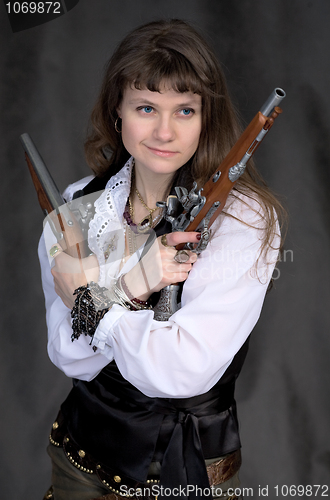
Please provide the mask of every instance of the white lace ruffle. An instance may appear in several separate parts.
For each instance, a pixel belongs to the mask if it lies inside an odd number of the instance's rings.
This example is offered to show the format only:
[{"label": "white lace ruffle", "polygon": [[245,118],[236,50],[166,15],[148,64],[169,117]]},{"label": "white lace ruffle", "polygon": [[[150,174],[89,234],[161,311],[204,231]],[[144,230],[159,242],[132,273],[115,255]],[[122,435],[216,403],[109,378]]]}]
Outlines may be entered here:
[{"label": "white lace ruffle", "polygon": [[118,304],[114,304],[111,309],[111,315],[107,314],[102,318],[96,330],[92,340],[92,346],[97,348],[98,352],[100,352],[109,359],[113,359],[113,347],[110,343],[112,339],[113,329],[122,316],[128,311],[125,308]]},{"label": "white lace ruffle", "polygon": [[97,348],[97,350],[110,359],[113,357],[113,352],[112,347],[107,344],[108,339],[108,335],[100,329],[98,331],[98,336],[97,338],[94,334],[92,342],[93,347]]},{"label": "white lace ruffle", "polygon": [[110,289],[114,279],[118,274],[125,247],[125,227],[123,223],[123,215],[130,190],[132,166],[133,166],[133,158],[131,157],[120,171],[108,181],[105,189],[95,203],[95,215],[89,226],[88,239],[89,248],[96,256],[98,260],[100,268],[99,282],[100,286],[104,286]]}]

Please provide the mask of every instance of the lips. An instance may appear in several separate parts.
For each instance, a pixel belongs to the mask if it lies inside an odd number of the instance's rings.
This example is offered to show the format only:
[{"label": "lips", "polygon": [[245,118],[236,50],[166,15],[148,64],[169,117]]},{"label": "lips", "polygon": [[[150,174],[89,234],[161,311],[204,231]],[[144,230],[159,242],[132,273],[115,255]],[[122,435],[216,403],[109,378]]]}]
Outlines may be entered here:
[{"label": "lips", "polygon": [[147,146],[146,146],[149,151],[154,154],[161,157],[172,157],[174,156],[179,153],[177,151],[163,150],[160,149]]}]

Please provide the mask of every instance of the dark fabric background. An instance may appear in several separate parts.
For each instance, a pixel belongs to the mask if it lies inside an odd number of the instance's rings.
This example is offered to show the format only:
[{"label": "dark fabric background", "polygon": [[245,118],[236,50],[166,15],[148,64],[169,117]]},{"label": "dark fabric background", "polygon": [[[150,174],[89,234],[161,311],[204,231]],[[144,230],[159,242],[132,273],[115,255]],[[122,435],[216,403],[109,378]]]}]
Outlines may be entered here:
[{"label": "dark fabric background", "polygon": [[90,173],[83,159],[82,144],[90,111],[98,91],[103,66],[115,46],[130,29],[150,20],[166,17],[184,18],[201,29],[222,61],[232,95],[245,123],[249,122],[275,86],[282,86],[288,94],[283,104],[284,112],[256,155],[257,165],[269,184],[282,196],[289,211],[290,221],[285,257],[278,267],[274,289],[267,297],[261,318],[253,334],[249,356],[239,380],[237,394],[243,449],[242,486],[253,488],[254,494],[245,498],[259,498],[258,487],[269,486],[268,497],[276,499],[275,485],[330,484],[330,420],[329,251],[330,101],[329,97],[330,1],[326,0],[204,0],[179,1],[80,0],[77,6],[59,19],[35,28],[12,34],[3,4],[0,8],[1,121],[0,125],[1,191],[1,327],[0,500],[40,500],[50,483],[50,465],[45,451],[50,426],[72,383],[48,361],[43,299],[36,249],[43,219],[18,140],[21,133],[30,132],[60,188]]}]

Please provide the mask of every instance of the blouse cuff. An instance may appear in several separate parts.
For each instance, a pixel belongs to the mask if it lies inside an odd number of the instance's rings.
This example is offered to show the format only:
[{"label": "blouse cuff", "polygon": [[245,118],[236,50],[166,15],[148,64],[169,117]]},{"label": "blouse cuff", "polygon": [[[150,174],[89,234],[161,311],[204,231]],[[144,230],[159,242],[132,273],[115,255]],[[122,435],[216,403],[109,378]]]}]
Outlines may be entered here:
[{"label": "blouse cuff", "polygon": [[124,307],[117,304],[114,304],[110,310],[101,320],[94,334],[91,345],[99,350],[106,357],[111,360],[113,359],[113,337],[114,329],[115,325],[126,312],[128,312]]}]

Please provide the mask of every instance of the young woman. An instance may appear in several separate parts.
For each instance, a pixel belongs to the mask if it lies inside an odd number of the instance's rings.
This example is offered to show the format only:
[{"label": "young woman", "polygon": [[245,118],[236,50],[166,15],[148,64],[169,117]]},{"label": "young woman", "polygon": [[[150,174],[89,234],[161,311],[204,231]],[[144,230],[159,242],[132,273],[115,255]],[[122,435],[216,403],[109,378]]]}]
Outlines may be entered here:
[{"label": "young woman", "polygon": [[[278,218],[281,208],[250,163],[229,197],[224,211],[213,224],[211,241],[198,258],[193,251],[178,252],[174,247],[181,243],[199,243],[199,233],[173,232],[156,202],[165,200],[177,185],[191,189],[194,180],[202,187],[239,137],[240,130],[219,64],[210,48],[198,33],[182,20],[152,22],[135,30],[124,39],[108,63],[100,95],[92,114],[92,129],[85,146],[87,159],[95,174],[91,183],[86,179],[70,186],[65,193],[67,201],[82,187],[85,194],[102,190],[95,203],[95,214],[89,226],[88,241],[92,254],[81,262],[62,252],[58,244],[49,249],[41,241],[40,256],[46,301],[50,359],[74,381],[72,389],[53,425],[48,454],[52,457],[54,498],[58,500],[81,500],[99,497],[114,499],[119,496],[185,496],[200,498],[208,496],[210,484],[215,498],[239,498],[238,470],[240,465],[240,444],[234,394],[235,382],[246,356],[249,336],[258,318],[277,258],[280,245]],[[153,308],[160,290],[171,283],[182,283],[181,306],[167,321],[155,320]],[[150,236],[154,230],[155,240],[146,251],[144,235]],[[49,251],[54,258],[52,270],[48,265]]]}]

